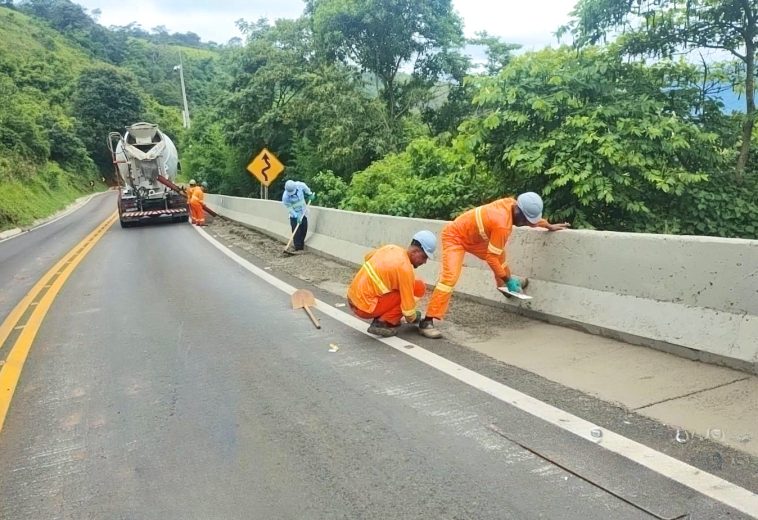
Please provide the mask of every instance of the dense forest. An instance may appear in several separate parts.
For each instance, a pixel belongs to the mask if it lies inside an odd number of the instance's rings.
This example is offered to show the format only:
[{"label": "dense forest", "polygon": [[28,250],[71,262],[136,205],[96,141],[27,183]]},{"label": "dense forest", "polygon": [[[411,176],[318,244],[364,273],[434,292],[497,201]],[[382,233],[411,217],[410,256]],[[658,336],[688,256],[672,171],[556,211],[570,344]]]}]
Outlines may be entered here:
[{"label": "dense forest", "polygon": [[[178,144],[184,175],[208,181],[212,192],[254,197],[260,190],[244,167],[264,145],[288,166],[270,192],[276,198],[286,178],[306,181],[318,195],[318,205],[403,216],[448,219],[475,205],[526,190],[542,193],[549,216],[586,228],[758,238],[758,131],[755,127],[755,60],[758,49],[758,7],[754,2],[578,0],[570,23],[555,31],[572,44],[524,53],[516,45],[484,33],[468,40],[449,0],[307,0],[301,19],[238,21],[243,37],[220,44],[204,42],[194,33],[171,34],[163,27],[101,27],[83,8],[67,0],[21,0],[0,6],[0,170],[0,228],[25,223],[50,211],[89,189],[90,180],[113,179],[105,141],[107,135],[141,119],[159,124]],[[182,128],[182,100],[177,71],[181,52],[192,125]],[[724,107],[725,93],[739,96],[739,111]],[[481,48],[487,60],[475,61],[468,51]]]}]

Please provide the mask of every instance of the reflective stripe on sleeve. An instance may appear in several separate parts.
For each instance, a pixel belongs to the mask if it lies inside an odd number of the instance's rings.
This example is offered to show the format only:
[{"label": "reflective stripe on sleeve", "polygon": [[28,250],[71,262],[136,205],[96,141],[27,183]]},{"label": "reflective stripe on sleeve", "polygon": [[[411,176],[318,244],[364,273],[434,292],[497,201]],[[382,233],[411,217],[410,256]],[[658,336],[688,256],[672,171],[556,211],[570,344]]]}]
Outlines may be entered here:
[{"label": "reflective stripe on sleeve", "polygon": [[482,206],[475,208],[475,216],[478,229],[480,235],[483,240],[488,241],[489,238],[486,233],[484,226],[482,212]]},{"label": "reflective stripe on sleeve", "polygon": [[488,246],[488,252],[489,252],[495,255],[500,255],[502,254],[504,250],[496,247],[491,243],[489,243]]},{"label": "reflective stripe on sleeve", "polygon": [[363,264],[364,271],[365,270],[369,277],[380,292],[382,294],[386,294],[390,292],[386,285],[381,279],[372,266],[368,261]]}]

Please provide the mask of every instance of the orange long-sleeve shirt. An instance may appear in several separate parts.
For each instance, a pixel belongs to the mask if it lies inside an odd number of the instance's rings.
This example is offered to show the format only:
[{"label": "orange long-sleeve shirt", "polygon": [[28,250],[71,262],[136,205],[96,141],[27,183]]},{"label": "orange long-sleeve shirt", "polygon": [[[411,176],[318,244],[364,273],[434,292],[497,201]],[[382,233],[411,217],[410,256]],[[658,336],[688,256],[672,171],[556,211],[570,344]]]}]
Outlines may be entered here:
[{"label": "orange long-sleeve shirt", "polygon": [[195,202],[204,203],[204,192],[202,188],[198,187],[196,187],[192,192],[191,202]]},{"label": "orange long-sleeve shirt", "polygon": [[371,251],[364,257],[364,263],[349,286],[347,296],[354,306],[363,311],[369,313],[373,312],[376,307],[379,297],[393,291],[399,291],[401,298],[401,309],[404,316],[415,319],[416,311],[416,303],[414,295],[414,283],[415,279],[414,270],[406,249],[396,245],[387,245]]},{"label": "orange long-sleeve shirt", "polygon": [[[468,211],[456,218],[451,224],[449,230],[454,233],[467,251],[474,252],[480,252],[486,248],[485,260],[497,278],[505,280],[511,275],[504,257],[505,246],[511,234],[513,226],[513,208],[516,203],[516,199],[510,198],[504,198]],[[541,227],[548,227],[548,220],[542,219],[535,225]]]}]

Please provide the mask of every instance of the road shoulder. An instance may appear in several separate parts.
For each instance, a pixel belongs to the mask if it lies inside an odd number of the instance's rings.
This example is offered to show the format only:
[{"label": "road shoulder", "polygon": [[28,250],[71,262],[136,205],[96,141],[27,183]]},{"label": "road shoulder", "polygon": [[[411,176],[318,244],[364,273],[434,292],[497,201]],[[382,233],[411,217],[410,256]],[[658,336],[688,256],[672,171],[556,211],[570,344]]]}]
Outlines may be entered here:
[{"label": "road shoulder", "polygon": [[[741,372],[684,359],[665,353],[612,340],[518,316],[503,309],[486,305],[455,297],[449,320],[442,325],[448,339],[441,341],[423,340],[410,325],[401,335],[431,351],[560,408],[597,423],[683,461],[754,491],[758,491],[758,449],[755,431],[758,411],[748,406],[758,398],[757,378]],[[206,229],[215,238],[251,262],[296,286],[312,288],[319,298],[337,306],[344,305],[345,289],[355,271],[352,267],[313,254],[291,257],[282,254],[283,244],[264,235],[219,217]]]}]

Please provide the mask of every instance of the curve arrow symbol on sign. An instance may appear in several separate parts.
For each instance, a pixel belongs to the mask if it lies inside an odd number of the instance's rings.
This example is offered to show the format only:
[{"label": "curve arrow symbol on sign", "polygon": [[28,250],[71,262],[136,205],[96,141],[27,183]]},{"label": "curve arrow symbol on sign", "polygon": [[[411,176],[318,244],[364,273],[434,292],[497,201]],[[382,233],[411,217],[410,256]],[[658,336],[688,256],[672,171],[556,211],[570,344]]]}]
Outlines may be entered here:
[{"label": "curve arrow symbol on sign", "polygon": [[261,171],[261,173],[263,176],[266,182],[268,182],[268,177],[266,173],[271,167],[270,160],[267,154],[264,154],[262,158],[266,165]]}]

